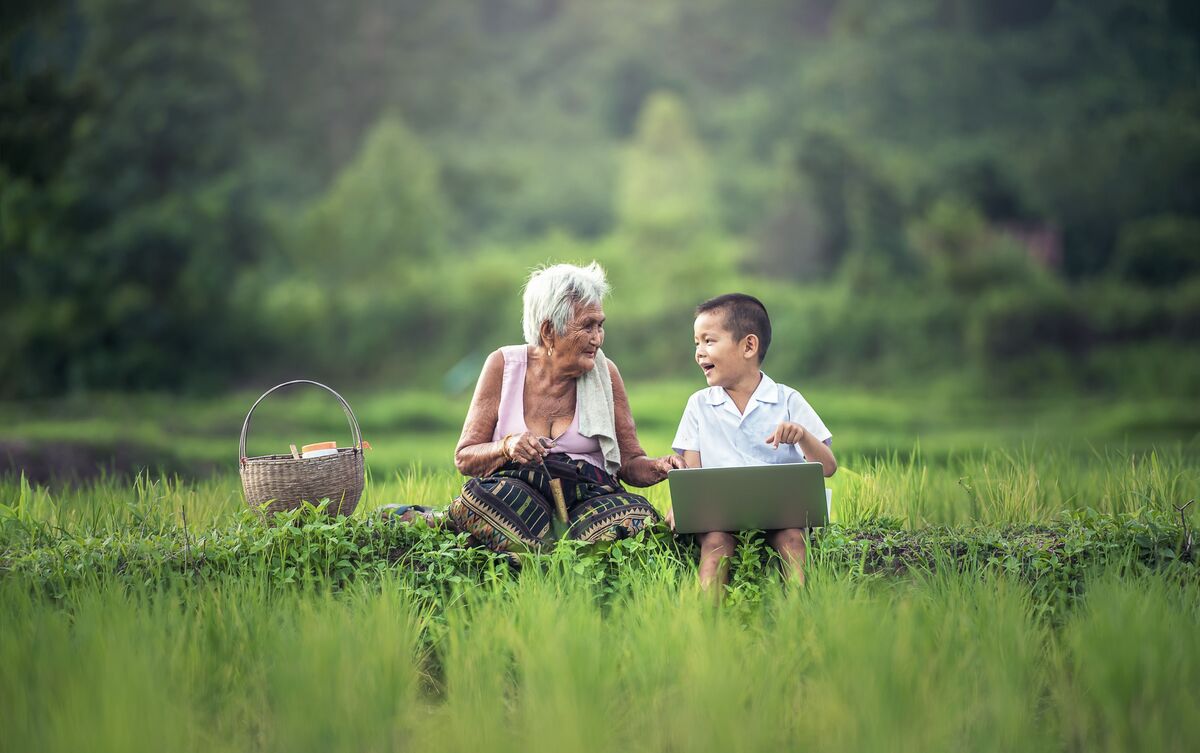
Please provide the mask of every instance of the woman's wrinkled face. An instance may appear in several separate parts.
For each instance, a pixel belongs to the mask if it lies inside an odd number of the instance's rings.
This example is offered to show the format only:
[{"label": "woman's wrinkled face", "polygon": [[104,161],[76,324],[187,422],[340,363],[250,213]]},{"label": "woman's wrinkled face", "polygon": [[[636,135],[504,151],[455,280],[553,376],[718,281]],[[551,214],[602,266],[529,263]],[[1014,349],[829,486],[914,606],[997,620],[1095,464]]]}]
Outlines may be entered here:
[{"label": "woman's wrinkled face", "polygon": [[575,304],[574,315],[567,325],[565,333],[554,340],[554,360],[563,366],[567,371],[583,373],[591,370],[595,365],[596,352],[603,345],[605,315],[600,304]]}]

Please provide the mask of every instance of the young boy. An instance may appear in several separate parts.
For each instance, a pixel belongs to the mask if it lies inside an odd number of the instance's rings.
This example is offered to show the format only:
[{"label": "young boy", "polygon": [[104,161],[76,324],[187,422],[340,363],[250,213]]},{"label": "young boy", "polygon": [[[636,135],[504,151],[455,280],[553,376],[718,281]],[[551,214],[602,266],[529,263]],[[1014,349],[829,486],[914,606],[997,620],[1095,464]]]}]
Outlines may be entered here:
[{"label": "young boy", "polygon": [[[805,399],[795,390],[775,382],[759,369],[771,342],[771,325],[765,306],[753,296],[737,293],[718,296],[697,306],[694,326],[695,358],[710,386],[691,395],[672,445],[690,467],[724,467],[812,461],[821,462],[826,478],[834,474],[838,465],[830,448],[832,435]],[[728,580],[728,558],[734,554],[735,539],[731,533],[717,531],[697,535],[701,548],[699,579],[705,591],[716,585],[718,595]],[[767,542],[781,555],[787,571],[799,586],[804,584],[805,541],[803,528],[767,531]]]}]

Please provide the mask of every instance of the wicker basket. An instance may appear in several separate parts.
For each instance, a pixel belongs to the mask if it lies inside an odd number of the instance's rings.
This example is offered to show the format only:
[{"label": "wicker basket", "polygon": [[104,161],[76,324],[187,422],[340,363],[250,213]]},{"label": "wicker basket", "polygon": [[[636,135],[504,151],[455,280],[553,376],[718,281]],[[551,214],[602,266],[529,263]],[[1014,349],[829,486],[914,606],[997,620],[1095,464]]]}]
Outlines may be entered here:
[{"label": "wicker basket", "polygon": [[[256,401],[246,416],[241,432],[239,447],[240,473],[247,503],[251,508],[269,513],[294,509],[306,501],[316,504],[323,499],[331,500],[325,511],[331,515],[351,515],[356,508],[364,487],[364,459],[360,427],[348,403],[336,392],[327,386],[311,380],[294,380],[272,387]],[[325,389],[339,401],[352,428],[353,447],[338,448],[335,454],[304,459],[286,455],[246,456],[246,442],[251,417],[262,400],[280,388],[297,384],[311,384]]]}]

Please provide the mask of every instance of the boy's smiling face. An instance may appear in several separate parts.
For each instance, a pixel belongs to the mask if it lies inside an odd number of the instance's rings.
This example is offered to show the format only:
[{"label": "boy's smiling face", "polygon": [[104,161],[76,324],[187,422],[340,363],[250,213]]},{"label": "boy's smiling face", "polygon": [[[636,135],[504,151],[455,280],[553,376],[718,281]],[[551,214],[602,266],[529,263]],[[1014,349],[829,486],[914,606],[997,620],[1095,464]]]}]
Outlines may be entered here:
[{"label": "boy's smiling face", "polygon": [[725,311],[718,310],[701,313],[694,321],[695,358],[710,386],[731,387],[747,376],[758,374],[757,337],[750,334],[740,340],[727,328]]}]

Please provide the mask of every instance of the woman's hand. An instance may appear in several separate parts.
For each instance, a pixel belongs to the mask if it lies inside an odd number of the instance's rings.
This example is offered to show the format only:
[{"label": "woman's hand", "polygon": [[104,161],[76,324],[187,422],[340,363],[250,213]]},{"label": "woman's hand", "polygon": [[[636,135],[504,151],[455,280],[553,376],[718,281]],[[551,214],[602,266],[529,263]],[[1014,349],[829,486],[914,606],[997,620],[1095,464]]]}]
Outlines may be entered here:
[{"label": "woman's hand", "polygon": [[625,462],[620,472],[620,479],[635,486],[647,487],[665,480],[669,471],[675,468],[682,468],[686,467],[682,457],[675,455],[653,458],[644,455],[630,459]]},{"label": "woman's hand", "polygon": [[542,462],[549,453],[549,447],[553,445],[553,441],[529,432],[508,435],[501,440],[501,448],[505,458],[523,465],[538,463]]},{"label": "woman's hand", "polygon": [[772,445],[777,449],[782,444],[797,444],[801,442],[805,436],[806,432],[805,428],[801,425],[796,423],[786,421],[782,421],[771,435],[766,438],[765,442]]},{"label": "woman's hand", "polygon": [[666,478],[669,471],[673,469],[686,468],[687,466],[682,456],[676,454],[657,458],[650,459],[652,464],[653,473],[656,481],[661,481]]}]

